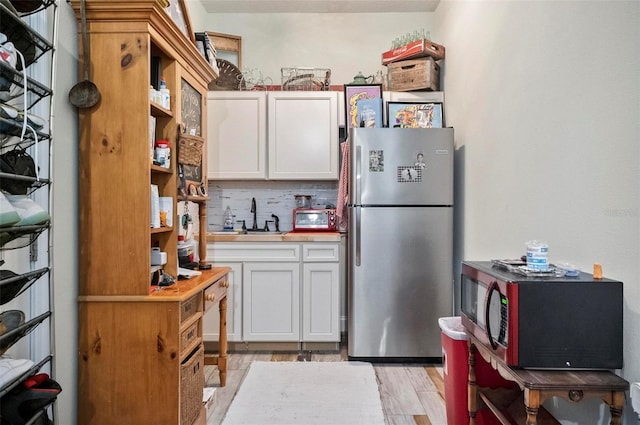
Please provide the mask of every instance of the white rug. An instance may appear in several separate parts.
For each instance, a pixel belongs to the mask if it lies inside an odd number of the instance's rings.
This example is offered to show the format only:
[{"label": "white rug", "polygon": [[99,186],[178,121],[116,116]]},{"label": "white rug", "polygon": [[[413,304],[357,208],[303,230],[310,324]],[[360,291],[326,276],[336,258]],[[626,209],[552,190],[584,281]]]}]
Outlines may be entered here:
[{"label": "white rug", "polygon": [[363,362],[253,362],[230,406],[223,421],[224,425],[377,425],[384,425],[384,417],[375,372],[371,364]]}]

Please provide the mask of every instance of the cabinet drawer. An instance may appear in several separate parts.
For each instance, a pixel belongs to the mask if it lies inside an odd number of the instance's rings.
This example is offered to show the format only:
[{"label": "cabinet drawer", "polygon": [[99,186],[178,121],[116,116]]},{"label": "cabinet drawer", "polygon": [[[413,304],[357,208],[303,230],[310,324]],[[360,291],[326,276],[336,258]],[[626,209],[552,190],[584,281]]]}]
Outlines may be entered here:
[{"label": "cabinet drawer", "polygon": [[200,291],[198,293],[182,303],[181,306],[180,323],[183,324],[192,317],[199,312],[202,312],[202,304],[203,300]]},{"label": "cabinet drawer", "polygon": [[212,307],[218,304],[221,299],[226,295],[229,285],[228,276],[225,276],[219,279],[204,290],[204,311],[206,312]]},{"label": "cabinet drawer", "polygon": [[192,323],[187,323],[187,326],[181,330],[180,335],[180,348],[181,358],[190,352],[201,342],[202,338],[202,316],[198,315],[193,317]]},{"label": "cabinet drawer", "polygon": [[275,261],[279,262],[300,261],[300,245],[287,243],[262,243],[228,242],[218,242],[207,245],[207,261],[214,262],[244,262],[249,261],[256,262],[260,261],[269,262]]},{"label": "cabinet drawer", "polygon": [[199,414],[202,404],[203,390],[205,381],[204,374],[204,348],[202,345],[186,360],[181,364],[180,379],[180,425],[189,425],[193,423]]},{"label": "cabinet drawer", "polygon": [[303,262],[335,262],[339,261],[339,244],[326,244],[314,243],[312,244],[303,244]]}]

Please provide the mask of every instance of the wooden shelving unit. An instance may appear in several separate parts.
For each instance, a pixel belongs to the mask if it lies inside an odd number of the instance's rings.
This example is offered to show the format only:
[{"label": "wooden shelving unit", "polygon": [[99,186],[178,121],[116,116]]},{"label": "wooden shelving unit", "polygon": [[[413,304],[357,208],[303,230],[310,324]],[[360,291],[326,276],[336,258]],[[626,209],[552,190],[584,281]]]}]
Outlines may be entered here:
[{"label": "wooden shelving unit", "polygon": [[[81,58],[81,66],[91,66],[92,80],[101,91],[102,101],[93,108],[79,110],[80,229],[78,423],[104,424],[123,423],[152,423],[191,425],[200,412],[203,378],[202,316],[205,308],[204,293],[215,285],[225,289],[227,269],[205,271],[199,278],[177,283],[167,290],[151,291],[151,247],[158,247],[168,255],[163,272],[178,279],[177,239],[182,226],[175,221],[179,203],[178,146],[183,133],[206,143],[206,119],[196,131],[191,131],[194,121],[193,114],[205,116],[207,85],[216,77],[212,68],[156,0],[86,0],[86,10],[90,47],[93,54],[90,65]],[[151,228],[151,185],[157,185],[159,197],[172,197],[174,224],[169,227]],[[163,108],[150,100],[149,87],[158,76],[163,76],[171,93],[170,108]],[[152,142],[159,139],[170,141],[171,161],[169,169],[152,163]],[[206,196],[199,199],[202,241],[206,232]],[[196,107],[185,108],[185,96],[200,98]],[[71,4],[80,22],[80,4],[75,0]],[[206,245],[201,243],[200,258],[205,258]],[[206,192],[206,177],[202,183]]]}]

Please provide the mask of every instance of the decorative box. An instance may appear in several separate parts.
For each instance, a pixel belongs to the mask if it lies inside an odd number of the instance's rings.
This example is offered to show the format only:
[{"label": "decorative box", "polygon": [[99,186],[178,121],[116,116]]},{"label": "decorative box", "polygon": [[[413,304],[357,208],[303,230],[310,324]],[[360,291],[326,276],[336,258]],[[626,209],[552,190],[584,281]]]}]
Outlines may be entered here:
[{"label": "decorative box", "polygon": [[417,59],[395,62],[388,65],[388,80],[389,90],[396,91],[417,91],[421,90],[428,91],[439,91],[439,66],[432,57],[426,57]]},{"label": "decorative box", "polygon": [[387,65],[391,63],[403,60],[412,59],[423,57],[431,57],[435,60],[440,60],[445,58],[445,50],[444,46],[439,45],[426,39],[421,39],[388,51],[387,51],[382,54],[382,64]]}]

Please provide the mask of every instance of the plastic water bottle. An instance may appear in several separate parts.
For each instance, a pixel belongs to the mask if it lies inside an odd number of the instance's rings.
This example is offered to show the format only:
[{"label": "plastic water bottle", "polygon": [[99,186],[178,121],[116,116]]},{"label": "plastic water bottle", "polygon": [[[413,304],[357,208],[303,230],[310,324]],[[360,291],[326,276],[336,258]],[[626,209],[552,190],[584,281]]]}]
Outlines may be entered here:
[{"label": "plastic water bottle", "polygon": [[159,91],[161,95],[161,106],[166,109],[170,109],[170,90],[167,88],[165,79],[162,76],[160,83],[160,87]]},{"label": "plastic water bottle", "polygon": [[234,223],[232,211],[230,207],[231,206],[227,206],[225,211],[224,218],[223,230],[226,231],[233,231],[234,227]]}]

